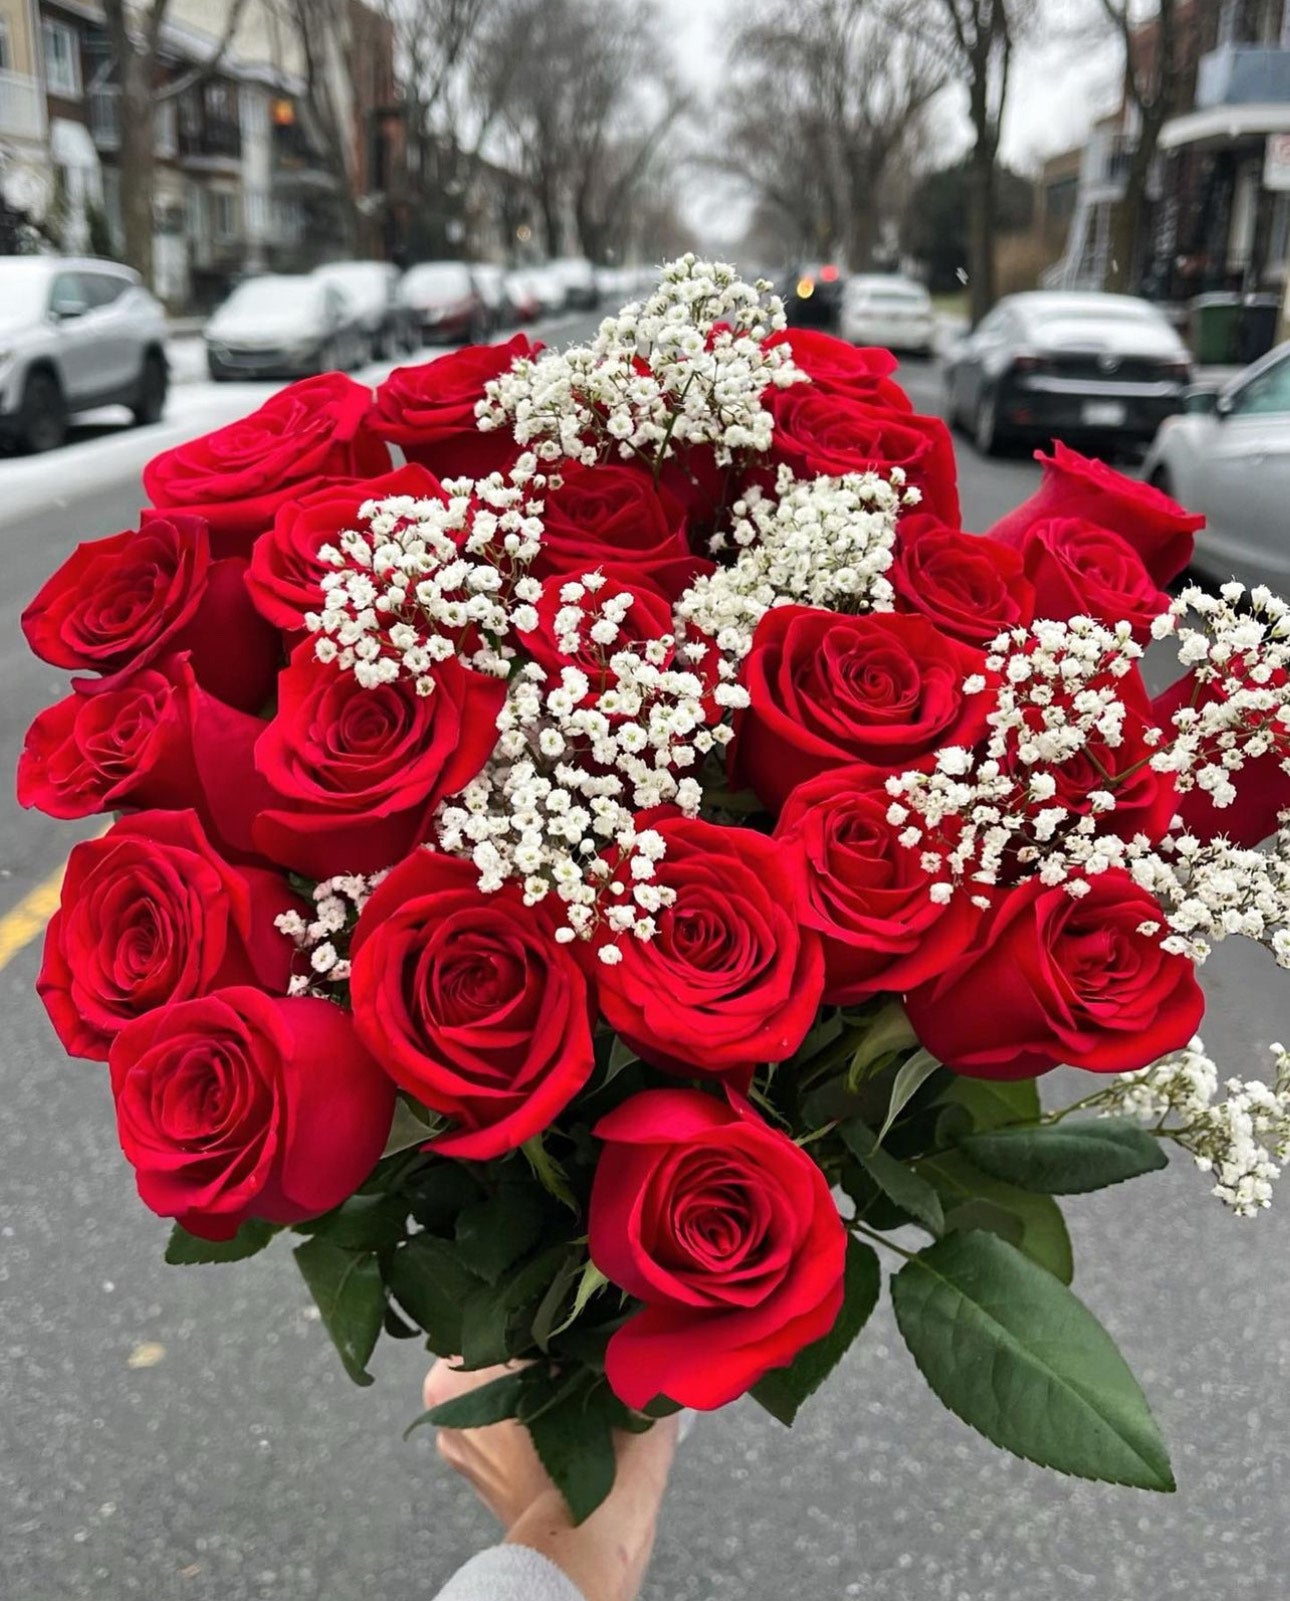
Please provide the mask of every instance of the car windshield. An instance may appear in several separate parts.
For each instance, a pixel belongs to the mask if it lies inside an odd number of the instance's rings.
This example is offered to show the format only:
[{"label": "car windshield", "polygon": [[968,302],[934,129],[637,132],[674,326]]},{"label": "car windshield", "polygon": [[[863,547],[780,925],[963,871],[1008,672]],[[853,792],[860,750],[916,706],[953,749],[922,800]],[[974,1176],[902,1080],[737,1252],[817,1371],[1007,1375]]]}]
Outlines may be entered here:
[{"label": "car windshield", "polygon": [[1113,322],[1139,326],[1158,326],[1163,319],[1152,307],[1112,302],[1102,305],[1075,303],[1057,304],[1036,310],[1036,319],[1041,322],[1082,322],[1103,324]]},{"label": "car windshield", "polygon": [[45,261],[10,258],[0,261],[0,321],[14,324],[37,320],[45,313],[50,274]]},{"label": "car windshield", "polygon": [[925,291],[914,286],[890,285],[892,286],[861,285],[856,288],[857,298],[879,304],[900,305],[906,307],[920,307],[928,303],[928,297]]},{"label": "car windshield", "polygon": [[251,280],[236,288],[223,309],[227,311],[263,316],[287,316],[310,308],[318,301],[320,286],[303,278],[273,277]]}]

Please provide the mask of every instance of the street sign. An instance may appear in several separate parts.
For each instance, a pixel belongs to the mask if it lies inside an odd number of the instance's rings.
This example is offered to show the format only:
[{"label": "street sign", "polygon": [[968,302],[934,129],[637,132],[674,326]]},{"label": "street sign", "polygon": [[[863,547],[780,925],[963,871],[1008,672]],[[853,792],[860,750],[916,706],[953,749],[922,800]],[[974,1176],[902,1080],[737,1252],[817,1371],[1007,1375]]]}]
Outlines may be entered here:
[{"label": "street sign", "polygon": [[1270,191],[1290,191],[1290,133],[1269,133],[1267,140],[1263,181],[1264,188]]}]

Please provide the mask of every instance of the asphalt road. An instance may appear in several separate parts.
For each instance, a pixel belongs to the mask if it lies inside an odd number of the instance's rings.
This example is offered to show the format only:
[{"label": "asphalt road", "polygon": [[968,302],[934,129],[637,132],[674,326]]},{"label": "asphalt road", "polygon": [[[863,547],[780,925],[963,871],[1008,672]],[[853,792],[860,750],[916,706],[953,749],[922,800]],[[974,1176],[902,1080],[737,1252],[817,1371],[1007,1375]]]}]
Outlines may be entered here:
[{"label": "asphalt road", "polygon": [[[436,1461],[427,1434],[400,1439],[416,1409],[424,1359],[406,1345],[385,1344],[372,1390],[360,1393],[345,1380],[285,1249],[231,1269],[167,1269],[161,1259],[167,1228],[141,1208],[116,1147],[104,1073],[63,1058],[33,994],[38,943],[0,970],[6,1029],[0,1077],[0,1594],[11,1601],[262,1601],[418,1601],[492,1534],[485,1514]],[[1002,1455],[943,1411],[925,1387],[882,1308],[828,1388],[789,1433],[748,1403],[703,1420],[682,1451],[646,1595],[649,1601],[1034,1601],[1271,1598],[1287,1593],[1290,1420],[1290,1187],[1280,1209],[1249,1223],[1229,1218],[1195,1172],[1178,1163],[1168,1173],[1068,1205],[1079,1263],[1075,1286],[1123,1345],[1172,1443],[1180,1490],[1172,1499],[1064,1480]],[[0,768],[10,771],[30,716],[62,690],[62,677],[26,656],[16,622],[23,603],[76,540],[131,525],[139,496],[130,474],[108,481],[75,451],[55,474],[47,510],[7,519],[9,463],[0,462],[0,669]],[[1285,985],[1258,952],[1228,950],[1206,975],[1214,1017],[1207,1034],[1233,1072],[1261,1071],[1266,1042],[1290,1031]],[[0,796],[0,912],[58,865],[72,831],[18,812],[6,783]],[[1030,462],[983,463],[961,447],[967,526],[981,528],[1027,493],[1038,475]],[[907,375],[920,406],[936,406],[936,372],[925,366]]]}]

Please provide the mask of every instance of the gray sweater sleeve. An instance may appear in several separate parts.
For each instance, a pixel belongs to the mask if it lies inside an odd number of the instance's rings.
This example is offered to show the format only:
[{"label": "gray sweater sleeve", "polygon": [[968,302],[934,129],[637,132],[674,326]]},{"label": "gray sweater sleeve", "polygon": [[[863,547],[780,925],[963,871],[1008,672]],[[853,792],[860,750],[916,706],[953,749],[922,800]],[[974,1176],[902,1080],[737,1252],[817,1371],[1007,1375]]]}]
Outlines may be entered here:
[{"label": "gray sweater sleeve", "polygon": [[583,1594],[558,1567],[532,1548],[516,1544],[491,1547],[473,1557],[451,1577],[433,1601],[585,1601]]}]

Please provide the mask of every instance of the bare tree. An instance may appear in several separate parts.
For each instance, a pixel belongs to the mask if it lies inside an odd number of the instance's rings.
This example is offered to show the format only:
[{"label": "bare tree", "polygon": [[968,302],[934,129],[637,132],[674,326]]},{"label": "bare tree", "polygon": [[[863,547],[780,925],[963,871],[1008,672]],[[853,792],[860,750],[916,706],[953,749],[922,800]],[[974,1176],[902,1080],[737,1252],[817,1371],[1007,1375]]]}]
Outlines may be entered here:
[{"label": "bare tree", "polygon": [[1198,7],[1178,0],[1156,0],[1155,16],[1139,22],[1131,18],[1129,0],[1100,0],[1105,16],[1121,41],[1124,54],[1124,104],[1136,112],[1137,132],[1129,151],[1123,194],[1113,207],[1110,228],[1110,256],[1106,288],[1123,291],[1134,287],[1141,227],[1146,208],[1148,182],[1164,124],[1182,104],[1188,66],[1196,57],[1192,34],[1199,24]]},{"label": "bare tree", "polygon": [[1037,0],[928,0],[939,25],[937,32],[954,76],[966,86],[973,137],[968,166],[968,287],[970,319],[974,326],[992,306],[996,297],[995,243],[997,230],[997,178],[999,145],[1015,48],[1033,21]]},{"label": "bare tree", "polygon": [[582,253],[599,260],[615,247],[634,196],[655,171],[667,137],[683,106],[650,13],[631,0],[511,0],[495,29],[503,38],[523,40],[523,67],[509,74],[506,91],[494,97],[507,138],[538,214],[547,251],[558,256],[566,246],[566,222],[572,222]]},{"label": "bare tree", "polygon": [[869,265],[879,239],[883,178],[900,151],[916,140],[923,112],[949,81],[946,63],[929,38],[930,28],[911,25],[922,16],[924,0],[905,6],[899,20],[865,0],[769,0],[740,27],[733,42],[731,81],[725,96],[726,134],[724,164],[787,218],[799,248],[823,255],[842,254],[853,268]]},{"label": "bare tree", "polygon": [[210,58],[167,80],[162,60],[163,32],[170,0],[154,0],[142,7],[128,6],[125,0],[102,0],[108,39],[119,80],[120,166],[125,259],[150,286],[153,281],[153,204],[155,161],[155,107],[196,87],[219,70],[237,28],[247,0],[228,0],[222,33]]}]

